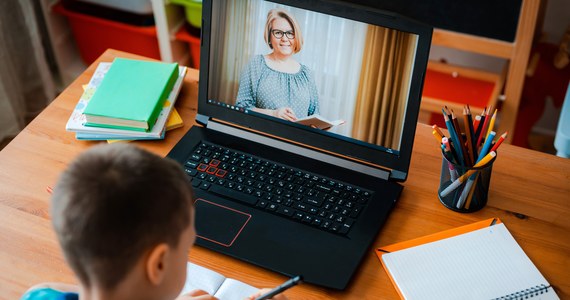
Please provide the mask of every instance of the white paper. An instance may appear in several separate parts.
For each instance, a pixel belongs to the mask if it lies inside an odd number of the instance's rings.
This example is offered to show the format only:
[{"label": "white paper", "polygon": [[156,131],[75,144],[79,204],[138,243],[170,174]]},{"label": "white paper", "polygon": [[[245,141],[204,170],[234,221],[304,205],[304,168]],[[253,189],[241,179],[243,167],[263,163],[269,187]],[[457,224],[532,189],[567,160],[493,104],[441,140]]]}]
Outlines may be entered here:
[{"label": "white paper", "polygon": [[[382,255],[383,261],[403,295],[405,299],[492,299],[508,295],[520,291],[542,285],[550,286],[546,280],[524,252],[503,224],[498,224],[450,238]],[[559,299],[553,290],[549,288],[548,292],[539,296],[542,297],[529,299]]]},{"label": "white paper", "polygon": [[190,263],[188,263],[186,283],[181,293],[181,295],[197,289],[205,291],[221,300],[242,300],[258,291],[259,289],[234,279],[228,278],[214,271],[198,265]]}]

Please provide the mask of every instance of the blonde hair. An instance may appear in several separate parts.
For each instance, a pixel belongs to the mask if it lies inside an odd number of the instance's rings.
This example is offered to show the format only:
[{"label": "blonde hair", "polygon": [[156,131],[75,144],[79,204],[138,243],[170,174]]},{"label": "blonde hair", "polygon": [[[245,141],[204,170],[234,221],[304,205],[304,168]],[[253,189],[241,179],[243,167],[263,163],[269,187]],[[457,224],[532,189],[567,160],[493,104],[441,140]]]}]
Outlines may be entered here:
[{"label": "blonde hair", "polygon": [[287,11],[282,9],[273,9],[268,12],[266,24],[265,23],[264,39],[267,45],[272,49],[274,49],[270,42],[270,37],[272,29],[273,31],[272,25],[273,21],[278,18],[283,18],[289,22],[293,29],[295,37],[294,39],[295,41],[293,49],[294,53],[298,53],[302,49],[303,41],[303,37],[299,26],[294,16]]}]

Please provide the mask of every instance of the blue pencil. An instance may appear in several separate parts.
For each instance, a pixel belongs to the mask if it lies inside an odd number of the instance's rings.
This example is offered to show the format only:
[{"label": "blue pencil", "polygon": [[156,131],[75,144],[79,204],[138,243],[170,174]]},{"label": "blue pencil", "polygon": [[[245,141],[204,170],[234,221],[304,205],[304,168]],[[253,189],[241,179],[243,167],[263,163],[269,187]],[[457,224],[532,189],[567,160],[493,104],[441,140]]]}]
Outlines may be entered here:
[{"label": "blue pencil", "polygon": [[497,132],[491,131],[487,137],[483,146],[479,154],[477,161],[478,162],[488,153],[491,146],[493,140]]},{"label": "blue pencil", "polygon": [[459,162],[461,166],[464,166],[464,161],[460,141],[454,128],[451,122],[451,121],[443,109],[442,110],[445,121],[447,127],[458,157]]}]

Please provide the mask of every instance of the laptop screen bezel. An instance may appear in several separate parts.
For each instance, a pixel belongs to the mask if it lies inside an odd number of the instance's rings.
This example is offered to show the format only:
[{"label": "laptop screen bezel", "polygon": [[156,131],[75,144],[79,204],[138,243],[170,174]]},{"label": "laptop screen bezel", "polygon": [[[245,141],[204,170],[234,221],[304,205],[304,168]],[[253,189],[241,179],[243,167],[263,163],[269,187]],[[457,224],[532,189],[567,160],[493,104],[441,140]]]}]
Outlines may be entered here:
[{"label": "laptop screen bezel", "polygon": [[272,2],[287,5],[366,23],[390,28],[418,35],[417,48],[412,71],[408,103],[406,108],[399,151],[383,150],[365,145],[361,142],[348,142],[346,138],[341,138],[328,134],[322,134],[315,130],[308,130],[295,126],[290,126],[279,120],[273,120],[229,109],[208,103],[208,85],[209,77],[212,10],[212,0],[203,1],[202,18],[200,68],[200,75],[198,101],[198,114],[238,125],[238,126],[260,132],[328,153],[381,168],[389,169],[398,171],[398,175],[393,178],[399,181],[406,180],[411,158],[413,143],[419,111],[423,84],[426,71],[433,28],[427,25],[390,12],[383,11],[346,2],[319,0],[313,1],[291,0],[269,0]]}]

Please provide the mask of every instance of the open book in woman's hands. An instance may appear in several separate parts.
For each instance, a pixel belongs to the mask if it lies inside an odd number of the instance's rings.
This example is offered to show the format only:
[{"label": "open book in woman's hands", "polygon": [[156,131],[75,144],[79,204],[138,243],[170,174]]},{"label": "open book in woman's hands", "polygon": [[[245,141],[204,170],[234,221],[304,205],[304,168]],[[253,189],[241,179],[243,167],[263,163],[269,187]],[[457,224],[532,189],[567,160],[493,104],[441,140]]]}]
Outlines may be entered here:
[{"label": "open book in woman's hands", "polygon": [[258,288],[249,285],[235,279],[227,278],[221,274],[201,266],[190,263],[188,263],[186,283],[180,295],[182,295],[196,289],[203,290],[221,300],[242,300],[258,292]]},{"label": "open book in woman's hands", "polygon": [[334,126],[340,125],[344,123],[345,123],[345,121],[341,119],[333,121],[328,120],[325,118],[317,114],[315,114],[303,118],[297,119],[296,123],[320,129],[328,129]]}]

